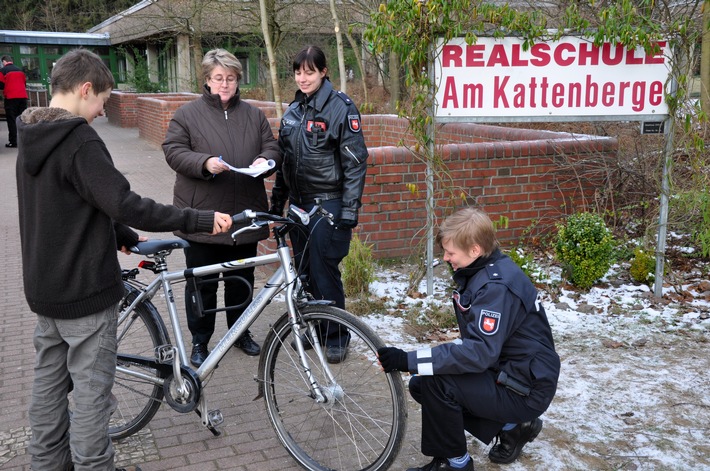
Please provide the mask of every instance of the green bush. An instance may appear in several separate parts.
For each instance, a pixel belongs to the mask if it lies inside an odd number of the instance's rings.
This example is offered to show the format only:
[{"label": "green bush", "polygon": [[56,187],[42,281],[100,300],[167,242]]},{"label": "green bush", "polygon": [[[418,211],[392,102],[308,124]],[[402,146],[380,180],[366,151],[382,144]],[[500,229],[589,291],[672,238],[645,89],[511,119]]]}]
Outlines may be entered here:
[{"label": "green bush", "polygon": [[631,261],[630,271],[630,275],[634,281],[650,285],[655,281],[655,266],[656,262],[654,252],[645,250],[641,247],[637,247],[634,251],[634,256]]},{"label": "green bush", "polygon": [[607,272],[613,261],[614,238],[611,232],[607,227],[603,219],[598,215],[590,213],[577,213],[569,217],[566,222],[557,224],[558,233],[555,244],[556,255],[568,280],[573,284],[583,289],[588,289]]},{"label": "green bush", "polygon": [[361,241],[357,233],[353,233],[349,252],[342,262],[342,277],[345,294],[348,298],[365,294],[369,294],[369,284],[375,280],[375,265],[372,254],[372,246],[366,244]]},{"label": "green bush", "polygon": [[535,262],[533,253],[525,253],[523,249],[518,247],[511,250],[507,253],[510,258],[516,263],[529,278],[534,279]]}]

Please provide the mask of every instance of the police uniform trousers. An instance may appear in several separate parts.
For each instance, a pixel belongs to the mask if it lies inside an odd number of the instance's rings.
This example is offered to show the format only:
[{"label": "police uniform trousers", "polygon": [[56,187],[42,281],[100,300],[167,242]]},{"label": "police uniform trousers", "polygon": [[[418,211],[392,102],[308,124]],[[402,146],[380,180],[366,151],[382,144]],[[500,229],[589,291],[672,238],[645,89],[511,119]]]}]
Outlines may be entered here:
[{"label": "police uniform trousers", "polygon": [[448,458],[463,456],[467,450],[464,429],[485,444],[489,444],[506,423],[520,423],[533,420],[541,415],[541,411],[534,410],[526,404],[526,398],[496,383],[496,373],[492,369],[482,373],[455,375],[412,376],[409,385],[410,394],[422,407],[422,427],[421,450],[425,456]]},{"label": "police uniform trousers", "polygon": [[[289,232],[295,256],[295,261],[301,273],[308,272],[308,283],[311,293],[315,299],[333,301],[338,308],[345,309],[345,297],[339,264],[348,254],[353,231],[348,228],[341,228],[334,224],[329,224],[327,220],[319,215],[311,218],[308,227],[300,226]],[[344,347],[348,345],[350,335],[344,327],[334,322],[328,322],[326,326],[320,326],[320,334],[327,346],[339,346]],[[333,215],[335,221],[339,219],[342,207],[342,201],[337,199],[322,201],[322,207]],[[300,204],[294,203],[307,212],[313,208],[314,202]]]}]

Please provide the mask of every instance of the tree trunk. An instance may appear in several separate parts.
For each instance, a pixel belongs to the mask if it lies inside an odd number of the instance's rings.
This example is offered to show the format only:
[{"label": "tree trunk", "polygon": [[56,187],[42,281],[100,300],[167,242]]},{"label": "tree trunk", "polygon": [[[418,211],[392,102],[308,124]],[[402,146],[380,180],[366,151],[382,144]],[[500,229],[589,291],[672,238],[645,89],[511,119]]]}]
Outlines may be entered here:
[{"label": "tree trunk", "polygon": [[706,114],[710,116],[710,1],[706,0],[703,5],[702,33],[701,54],[700,79],[700,102],[702,111]]},{"label": "tree trunk", "polygon": [[277,63],[271,38],[271,34],[269,28],[269,18],[267,15],[266,0],[259,0],[261,16],[261,26],[268,57],[269,69],[272,83],[276,114],[279,121],[283,115],[282,102],[280,92],[280,87],[278,77]]},{"label": "tree trunk", "polygon": [[397,104],[400,100],[401,87],[400,72],[400,62],[397,54],[390,52],[389,55],[389,73],[390,103],[390,107],[393,113],[396,109]]},{"label": "tree trunk", "polygon": [[192,89],[197,93],[202,93],[202,84],[204,83],[202,79],[202,68],[203,52],[201,35],[193,35],[190,37],[193,60],[193,74],[194,80]]},{"label": "tree trunk", "polygon": [[358,45],[350,33],[346,31],[346,36],[353,51],[356,57],[357,65],[360,72],[363,90],[363,96],[364,102],[360,104],[360,106],[369,105],[369,99],[368,88],[366,78],[366,72],[363,63],[362,56],[360,53]]},{"label": "tree trunk", "polygon": [[340,77],[340,90],[345,93],[347,92],[347,76],[345,68],[345,64],[343,48],[343,43],[339,20],[336,9],[335,0],[330,0],[330,7],[334,23],[334,30],[336,38],[337,51],[337,55]]}]

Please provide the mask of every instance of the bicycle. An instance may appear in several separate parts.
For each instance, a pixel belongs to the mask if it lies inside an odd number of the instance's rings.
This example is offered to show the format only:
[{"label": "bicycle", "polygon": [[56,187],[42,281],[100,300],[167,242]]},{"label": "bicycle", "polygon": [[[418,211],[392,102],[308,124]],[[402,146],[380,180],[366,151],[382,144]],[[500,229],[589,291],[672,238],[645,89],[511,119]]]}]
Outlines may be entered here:
[{"label": "bicycle", "polygon": [[[205,390],[220,361],[236,341],[278,295],[285,294],[286,311],[269,329],[263,344],[256,377],[260,397],[264,398],[268,417],[281,443],[301,466],[310,470],[386,470],[395,459],[404,440],[407,411],[401,374],[382,372],[375,352],[385,344],[363,321],[327,302],[313,300],[305,290],[286,241],[286,234],[299,224],[304,224],[317,215],[332,225],[332,216],[317,203],[310,213],[290,205],[287,217],[247,210],[233,217],[234,223],[249,223],[231,236],[269,224],[277,248],[269,253],[245,259],[176,271],[168,271],[167,257],[174,251],[190,245],[182,239],[154,240],[139,243],[131,250],[153,260],[141,260],[139,267],[153,272],[155,276],[148,284],[137,281],[138,268],[122,271],[127,293],[121,302],[118,323],[118,346],[116,378],[112,392],[118,403],[110,423],[109,433],[116,441],[134,434],[149,423],[163,402],[179,413],[197,412],[204,425],[215,435],[221,434],[217,429],[224,419],[220,411],[208,409]],[[173,283],[185,282],[190,303],[199,292],[193,289],[200,277],[236,269],[277,264],[273,273],[236,322],[217,343],[201,366],[194,370],[188,360],[173,292]],[[327,322],[336,323],[349,335],[348,355],[341,363],[331,364],[326,360],[319,327]],[[173,342],[164,321],[152,300],[159,292],[165,295]]]}]

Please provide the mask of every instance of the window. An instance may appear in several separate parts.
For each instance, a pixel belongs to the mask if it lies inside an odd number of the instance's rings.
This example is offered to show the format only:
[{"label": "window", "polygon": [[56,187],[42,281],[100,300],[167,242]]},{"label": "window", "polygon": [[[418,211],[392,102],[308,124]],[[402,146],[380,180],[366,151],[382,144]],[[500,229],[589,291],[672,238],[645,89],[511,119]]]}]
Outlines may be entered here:
[{"label": "window", "polygon": [[126,59],[125,55],[119,55],[116,60],[117,70],[118,82],[122,83],[127,81],[127,74]]},{"label": "window", "polygon": [[242,66],[242,78],[240,81],[240,85],[251,85],[250,63],[248,55],[237,55],[236,57],[240,62]]},{"label": "window", "polygon": [[36,46],[25,45],[21,45],[19,46],[20,54],[38,54],[38,47]]},{"label": "window", "polygon": [[40,81],[41,77],[39,61],[38,57],[22,57],[21,62],[22,66],[21,67],[27,78],[27,81]]}]

